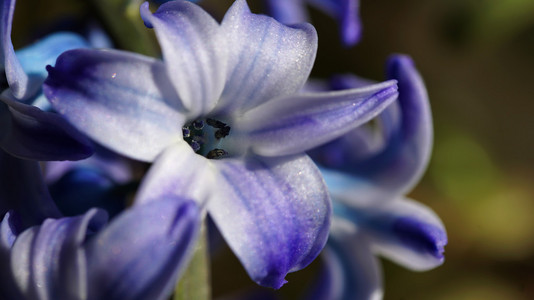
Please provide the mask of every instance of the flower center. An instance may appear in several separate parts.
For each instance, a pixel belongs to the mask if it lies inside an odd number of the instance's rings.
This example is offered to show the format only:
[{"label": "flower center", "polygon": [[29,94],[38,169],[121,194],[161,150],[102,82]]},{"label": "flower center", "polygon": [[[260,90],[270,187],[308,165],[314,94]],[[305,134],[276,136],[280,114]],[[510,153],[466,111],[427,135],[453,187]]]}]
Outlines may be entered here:
[{"label": "flower center", "polygon": [[226,151],[217,147],[221,140],[230,134],[231,127],[221,121],[209,118],[198,119],[184,125],[182,129],[184,139],[192,148],[196,153],[204,156],[209,159],[217,159],[222,158],[228,155]]}]

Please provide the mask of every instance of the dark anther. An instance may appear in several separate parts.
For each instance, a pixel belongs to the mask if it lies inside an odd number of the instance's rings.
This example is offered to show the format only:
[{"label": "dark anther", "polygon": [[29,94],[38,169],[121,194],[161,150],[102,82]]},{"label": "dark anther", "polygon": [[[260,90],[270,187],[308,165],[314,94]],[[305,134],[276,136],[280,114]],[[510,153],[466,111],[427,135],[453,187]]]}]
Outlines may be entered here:
[{"label": "dark anther", "polygon": [[216,128],[223,128],[228,125],[220,121],[208,118],[207,117],[206,121],[209,126]]},{"label": "dark anther", "polygon": [[220,158],[227,155],[228,154],[225,150],[216,148],[208,152],[206,156],[209,159],[215,159]]},{"label": "dark anther", "polygon": [[220,139],[225,137],[228,136],[231,128],[229,126],[225,126],[219,129],[215,132],[215,137],[216,139]]},{"label": "dark anther", "polygon": [[182,128],[183,137],[186,138],[190,137],[190,132],[189,128],[185,127]]},{"label": "dark anther", "polygon": [[196,152],[200,150],[201,146],[199,143],[193,140],[193,141],[190,142],[190,144],[194,151]]},{"label": "dark anther", "polygon": [[198,130],[202,130],[204,126],[204,122],[201,120],[195,120],[197,121],[193,121],[192,124],[194,128],[194,129]]}]

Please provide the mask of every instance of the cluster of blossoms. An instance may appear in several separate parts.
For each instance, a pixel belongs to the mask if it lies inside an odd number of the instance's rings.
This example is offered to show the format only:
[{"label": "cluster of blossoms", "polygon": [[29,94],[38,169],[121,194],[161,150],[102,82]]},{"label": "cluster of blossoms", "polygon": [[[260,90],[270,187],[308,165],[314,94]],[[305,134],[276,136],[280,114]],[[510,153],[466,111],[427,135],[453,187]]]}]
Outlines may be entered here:
[{"label": "cluster of blossoms", "polygon": [[[409,57],[394,54],[388,61],[386,82],[376,83],[350,75],[336,76],[329,83],[309,80],[319,41],[314,26],[303,22],[305,1],[267,1],[274,18],[251,13],[245,0],[235,0],[220,23],[192,1],[158,1],[159,8],[152,14],[148,3],[141,4],[140,13],[145,25],[155,31],[162,53],[162,59],[111,49],[100,49],[80,35],[65,32],[55,33],[26,48],[14,52],[11,40],[11,28],[16,0],[2,0],[0,38],[6,84],[0,97],[0,266],[0,299],[166,299],[188,264],[198,236],[200,224],[209,217],[255,283],[277,289],[286,283],[285,275],[305,267],[321,254],[326,265],[322,284],[311,295],[318,299],[377,299],[382,295],[380,270],[375,255],[383,255],[413,270],[426,270],[442,264],[446,233],[440,219],[428,208],[405,197],[421,177],[429,159],[432,141],[432,123],[425,86]],[[361,35],[357,1],[310,0],[340,20],[344,44],[354,45]],[[140,179],[134,174],[135,160],[152,164]]]}]

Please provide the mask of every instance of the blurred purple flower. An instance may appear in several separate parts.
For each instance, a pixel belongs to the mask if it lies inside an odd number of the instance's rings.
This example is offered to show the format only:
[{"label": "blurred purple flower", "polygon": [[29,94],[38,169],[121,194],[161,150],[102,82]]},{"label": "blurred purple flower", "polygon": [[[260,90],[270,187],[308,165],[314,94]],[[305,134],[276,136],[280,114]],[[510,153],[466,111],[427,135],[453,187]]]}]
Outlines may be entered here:
[{"label": "blurred purple flower", "polygon": [[316,257],[326,242],[331,214],[330,200],[320,172],[304,151],[334,139],[371,119],[397,98],[396,81],[390,81],[364,88],[337,92],[298,94],[310,71],[316,54],[317,38],[314,28],[308,24],[285,26],[268,17],[252,14],[244,0],[237,0],[230,9],[220,25],[197,5],[184,1],[171,1],[164,4],[153,14],[148,10],[148,3],[142,4],[141,13],[146,25],[154,28],[162,48],[164,61],[122,51],[85,49],[69,51],[59,57],[55,67],[49,67],[49,76],[44,85],[45,93],[55,108],[78,128],[102,144],[129,157],[154,163],[139,191],[138,202],[143,203],[169,193],[199,200],[204,204],[227,242],[239,258],[253,280],[262,285],[278,288],[284,284],[286,274],[303,268]]},{"label": "blurred purple flower", "polygon": [[359,42],[361,38],[362,27],[359,15],[359,0],[266,0],[269,12],[277,20],[285,24],[294,24],[308,21],[309,19],[305,6],[308,4],[312,5],[328,14],[332,17],[336,19],[339,25],[342,43],[348,47],[353,46]]},{"label": "blurred purple flower", "polygon": [[199,210],[194,201],[172,195],[161,195],[158,201],[137,205],[123,212],[106,225],[107,214],[102,210],[92,209],[81,215],[63,218],[54,204],[42,180],[38,162],[18,159],[0,151],[0,212],[2,216],[0,229],[0,299],[167,299],[194,246],[199,224]]},{"label": "blurred purple flower", "polygon": [[0,5],[0,65],[5,71],[5,80],[3,84],[7,83],[10,87],[2,91],[0,97],[0,148],[13,155],[22,158],[36,160],[78,160],[89,156],[93,153],[90,142],[59,115],[43,111],[34,105],[42,105],[46,102],[41,91],[41,86],[46,76],[46,65],[54,62],[58,55],[64,51],[75,48],[86,47],[85,41],[78,36],[70,33],[58,33],[47,37],[27,48],[22,49],[15,53],[11,40],[11,29],[15,4],[15,0],[4,0]]},{"label": "blurred purple flower", "polygon": [[[402,55],[393,55],[387,62],[387,77],[399,81],[399,100],[382,112],[371,126],[361,127],[334,141],[310,152],[311,157],[320,164],[334,203],[334,215],[330,238],[324,252],[327,269],[318,290],[314,290],[312,299],[381,299],[383,294],[380,267],[375,255],[381,255],[412,270],[423,271],[442,265],[444,258],[443,254],[447,239],[446,231],[439,217],[429,208],[404,196],[410,191],[419,180],[427,166],[432,146],[432,122],[427,93],[424,84],[411,59]],[[336,89],[345,89],[370,84],[367,80],[352,76],[341,76],[334,79],[330,86]]]}]

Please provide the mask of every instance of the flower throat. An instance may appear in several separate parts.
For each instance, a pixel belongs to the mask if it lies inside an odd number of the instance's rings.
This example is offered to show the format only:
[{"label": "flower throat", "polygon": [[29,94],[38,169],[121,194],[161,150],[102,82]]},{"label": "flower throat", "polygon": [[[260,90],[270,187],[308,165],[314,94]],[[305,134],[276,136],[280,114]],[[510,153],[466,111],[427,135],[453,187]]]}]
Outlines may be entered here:
[{"label": "flower throat", "polygon": [[209,118],[204,119],[198,119],[184,125],[182,129],[184,139],[192,148],[196,153],[204,156],[209,159],[216,159],[223,158],[229,154],[224,150],[216,147],[220,140],[229,135],[231,127],[221,121]]}]

